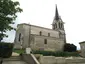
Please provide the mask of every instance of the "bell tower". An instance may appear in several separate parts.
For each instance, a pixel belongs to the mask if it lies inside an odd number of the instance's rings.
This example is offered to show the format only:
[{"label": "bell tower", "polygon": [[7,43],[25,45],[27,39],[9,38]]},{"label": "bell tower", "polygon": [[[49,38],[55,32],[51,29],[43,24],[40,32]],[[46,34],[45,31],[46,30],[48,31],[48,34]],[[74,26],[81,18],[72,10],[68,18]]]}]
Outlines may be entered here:
[{"label": "bell tower", "polygon": [[52,25],[52,29],[58,31],[59,33],[59,38],[64,39],[64,40],[66,44],[66,39],[64,27],[64,23],[59,15],[57,7],[57,4],[56,6],[55,15]]},{"label": "bell tower", "polygon": [[58,13],[57,4],[56,7],[55,15],[52,25],[52,29],[55,30],[64,30],[64,23]]}]

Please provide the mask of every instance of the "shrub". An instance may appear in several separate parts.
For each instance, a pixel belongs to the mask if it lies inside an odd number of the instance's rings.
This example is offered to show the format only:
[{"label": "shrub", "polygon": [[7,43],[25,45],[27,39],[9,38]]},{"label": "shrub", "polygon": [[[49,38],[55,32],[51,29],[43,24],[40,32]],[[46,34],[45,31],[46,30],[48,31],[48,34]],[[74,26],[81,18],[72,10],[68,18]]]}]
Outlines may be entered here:
[{"label": "shrub", "polygon": [[50,56],[63,57],[74,56],[78,56],[80,55],[76,52],[67,52],[55,51],[57,52],[49,51],[42,51],[38,50],[36,51],[32,51],[33,54],[42,54],[44,56]]},{"label": "shrub", "polygon": [[64,46],[64,51],[67,52],[73,52],[77,51],[76,46],[74,44],[66,43]]},{"label": "shrub", "polygon": [[51,55],[49,56],[55,55],[54,52],[50,51],[45,51],[35,50],[37,51],[32,51],[33,54],[43,54],[44,56],[48,56]]},{"label": "shrub", "polygon": [[5,43],[1,42],[0,45],[0,57],[7,58],[11,56],[12,54],[13,45],[15,44],[11,43]]}]

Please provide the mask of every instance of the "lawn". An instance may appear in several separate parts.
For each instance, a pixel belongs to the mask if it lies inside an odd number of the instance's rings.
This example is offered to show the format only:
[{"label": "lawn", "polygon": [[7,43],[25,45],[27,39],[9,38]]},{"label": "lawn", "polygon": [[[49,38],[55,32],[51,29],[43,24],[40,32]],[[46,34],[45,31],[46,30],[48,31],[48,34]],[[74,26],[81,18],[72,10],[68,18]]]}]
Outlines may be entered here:
[{"label": "lawn", "polygon": [[23,49],[13,49],[13,52],[18,53],[18,54],[25,53],[25,50]]}]

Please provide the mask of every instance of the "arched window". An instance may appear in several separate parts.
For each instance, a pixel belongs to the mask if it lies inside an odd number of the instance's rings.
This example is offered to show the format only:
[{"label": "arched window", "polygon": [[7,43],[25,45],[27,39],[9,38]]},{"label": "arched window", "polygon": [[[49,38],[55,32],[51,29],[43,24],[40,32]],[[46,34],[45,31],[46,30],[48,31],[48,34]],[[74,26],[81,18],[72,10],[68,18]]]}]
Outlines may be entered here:
[{"label": "arched window", "polygon": [[44,39],[44,44],[47,44],[47,39]]},{"label": "arched window", "polygon": [[42,33],[40,30],[40,35],[41,37]]},{"label": "arched window", "polygon": [[48,33],[48,36],[50,36],[50,33]]},{"label": "arched window", "polygon": [[55,24],[56,29],[57,28],[57,24]]},{"label": "arched window", "polygon": [[22,40],[21,39],[21,34],[20,32],[18,41]]},{"label": "arched window", "polygon": [[59,21],[59,28],[61,28],[61,23]]}]

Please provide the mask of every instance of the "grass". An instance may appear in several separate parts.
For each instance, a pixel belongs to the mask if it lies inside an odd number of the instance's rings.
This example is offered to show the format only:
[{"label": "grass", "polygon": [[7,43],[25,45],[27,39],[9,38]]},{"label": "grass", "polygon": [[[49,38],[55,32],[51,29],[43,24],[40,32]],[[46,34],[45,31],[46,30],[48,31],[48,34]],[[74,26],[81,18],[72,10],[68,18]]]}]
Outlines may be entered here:
[{"label": "grass", "polygon": [[18,53],[18,54],[25,53],[25,50],[23,49],[13,49],[13,52]]}]

